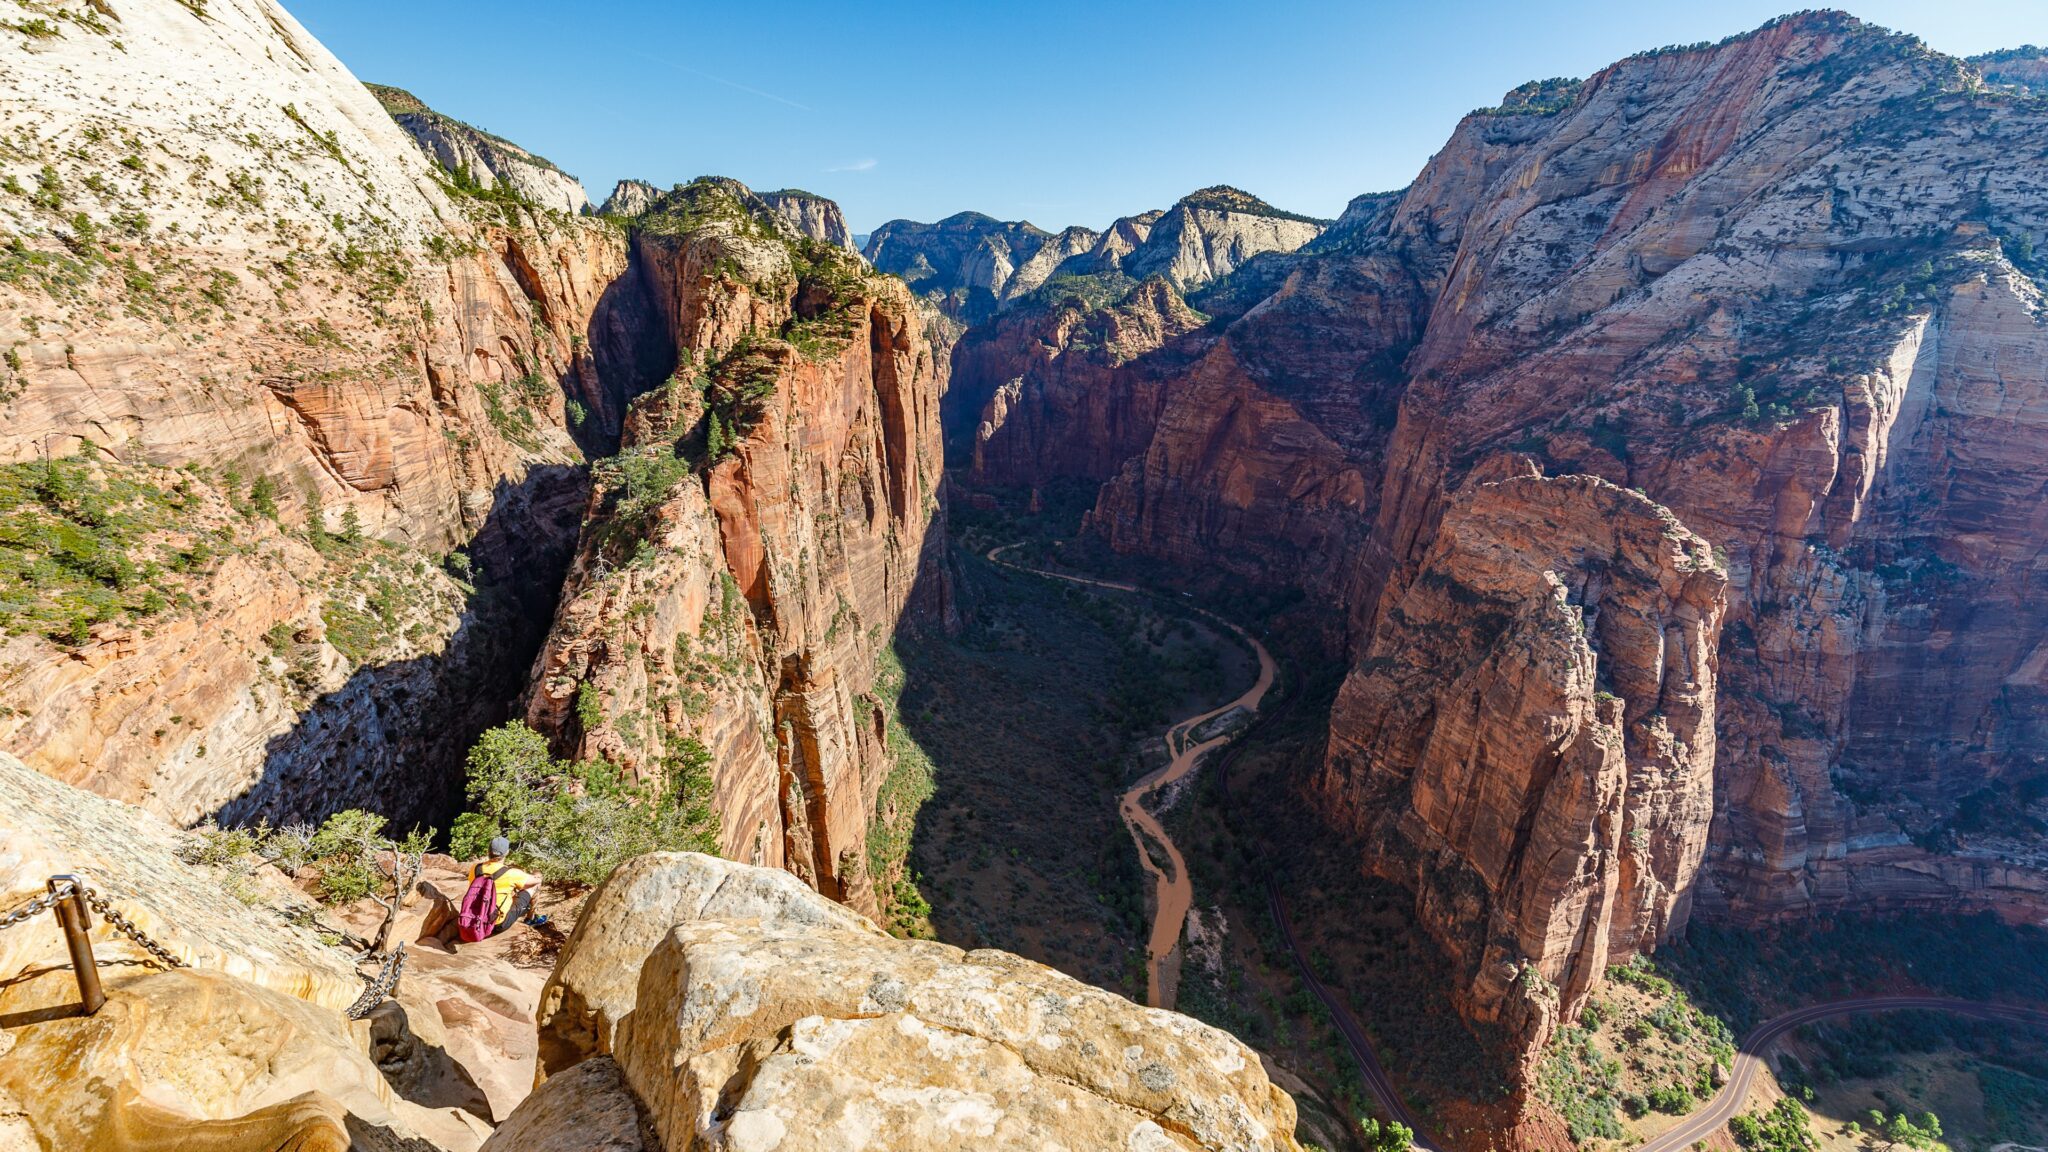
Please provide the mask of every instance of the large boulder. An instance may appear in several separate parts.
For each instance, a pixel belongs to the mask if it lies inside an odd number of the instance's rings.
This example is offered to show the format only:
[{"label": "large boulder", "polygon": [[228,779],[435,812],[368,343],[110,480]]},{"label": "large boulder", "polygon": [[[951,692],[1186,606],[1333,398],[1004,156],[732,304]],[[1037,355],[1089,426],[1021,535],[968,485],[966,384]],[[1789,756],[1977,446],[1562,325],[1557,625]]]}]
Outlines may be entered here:
[{"label": "large boulder", "polygon": [[[654,854],[623,864],[591,897],[543,995],[541,1049],[547,1082],[506,1121],[491,1152],[557,1152],[580,1127],[601,1147],[665,1152],[841,1149],[1200,1149],[1296,1152],[1294,1102],[1268,1080],[1256,1055],[1230,1035],[1174,1013],[1147,1009],[1016,956],[892,938],[783,873],[692,854]],[[613,1064],[636,1109],[629,1134],[627,1103],[612,1086]]]},{"label": "large boulder", "polygon": [[617,1063],[609,1057],[594,1057],[543,1083],[485,1143],[481,1152],[650,1152],[638,1104],[626,1087]]},{"label": "large boulder", "polygon": [[679,925],[661,942],[640,973],[638,1006],[619,1031],[616,1057],[662,1149],[801,1152],[869,1148],[901,1151],[960,1148],[1296,1151],[1294,1102],[1268,1080],[1256,1055],[1230,1035],[1179,1014],[1145,1008],[1019,957],[825,927],[713,921]]},{"label": "large boulder", "polygon": [[784,871],[752,867],[696,853],[654,853],[625,862],[590,896],[550,978],[542,990],[538,1015],[540,1076],[554,1075],[589,1057],[610,1052],[618,1025],[633,1010],[643,963],[677,925],[704,920],[753,920],[767,925],[829,928],[880,936],[880,930],[858,913],[824,898]]}]

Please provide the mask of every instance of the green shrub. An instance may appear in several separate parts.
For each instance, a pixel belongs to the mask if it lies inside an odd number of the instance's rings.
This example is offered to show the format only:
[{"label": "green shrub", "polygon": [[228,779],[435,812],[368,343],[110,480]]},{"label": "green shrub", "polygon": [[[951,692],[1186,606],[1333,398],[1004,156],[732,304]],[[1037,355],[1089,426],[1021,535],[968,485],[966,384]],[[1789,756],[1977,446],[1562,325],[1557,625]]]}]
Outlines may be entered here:
[{"label": "green shrub", "polygon": [[451,833],[451,851],[462,857],[485,855],[490,837],[503,834],[514,843],[513,859],[551,879],[594,886],[626,859],[654,851],[717,852],[718,819],[712,804],[711,754],[699,741],[688,737],[661,764],[663,780],[659,788],[645,785],[617,766],[601,760],[569,761],[555,759],[542,735],[516,720],[485,732],[470,751],[467,763],[469,810],[457,818]]}]

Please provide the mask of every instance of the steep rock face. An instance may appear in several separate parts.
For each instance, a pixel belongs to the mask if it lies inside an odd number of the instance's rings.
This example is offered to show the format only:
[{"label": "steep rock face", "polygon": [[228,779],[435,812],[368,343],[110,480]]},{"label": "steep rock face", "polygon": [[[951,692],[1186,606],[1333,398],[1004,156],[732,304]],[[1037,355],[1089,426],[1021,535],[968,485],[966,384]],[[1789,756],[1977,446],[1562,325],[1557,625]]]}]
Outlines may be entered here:
[{"label": "steep rock face", "polygon": [[546,209],[573,215],[591,210],[589,198],[579,181],[551,163],[505,139],[434,111],[410,92],[389,85],[366,85],[393,119],[410,134],[420,149],[447,171],[484,189],[501,190]]},{"label": "steep rock face", "polygon": [[653,780],[665,777],[698,748],[711,753],[724,852],[732,858],[790,869],[828,895],[873,910],[864,844],[890,764],[882,709],[873,695],[877,657],[908,613],[933,618],[944,609],[943,575],[926,542],[940,540],[938,402],[946,378],[917,305],[899,282],[871,275],[855,254],[795,236],[745,188],[729,181],[701,181],[660,200],[636,231],[641,260],[680,353],[672,381],[636,403],[625,433],[625,454],[600,468],[584,534],[526,709],[528,721],[580,755],[600,755]]},{"label": "steep rock face", "polygon": [[[893,939],[781,876],[699,857],[671,856],[632,861],[631,906],[667,928],[623,951],[614,939],[580,931],[564,949],[557,977],[574,970],[632,990],[614,1011],[619,1022],[612,1056],[659,1149],[961,1148],[1295,1149],[1293,1102],[1267,1080],[1256,1055],[1226,1034],[1174,1013],[1145,1009],[1012,955]],[[545,1087],[512,1117],[507,1129],[541,1131],[548,1114],[572,1105]],[[546,1145],[512,1143],[507,1152],[540,1152]]]},{"label": "steep rock face", "polygon": [[[1157,419],[1166,379],[1192,359],[1204,321],[1165,278],[1153,278],[1114,305],[1097,310],[1072,297],[1052,307],[1018,308],[971,330],[954,349],[955,379],[997,385],[983,404],[972,432],[972,479],[990,484],[1029,484],[1064,475],[1104,480],[1146,442]],[[1192,347],[1181,356],[1151,356],[1170,344],[1184,341]],[[973,395],[948,396],[954,413],[967,414]]]},{"label": "steep rock face", "polygon": [[1557,1010],[1574,1016],[1609,963],[1621,963],[1683,921],[1712,816],[1716,650],[1727,579],[1706,542],[1648,499],[1594,478],[1526,475],[1470,483],[1448,510],[1414,581],[1406,586],[1345,683],[1333,708],[1330,756],[1313,789],[1333,819],[1371,847],[1370,866],[1414,888],[1423,923],[1455,962],[1454,989],[1464,1010],[1519,1036],[1531,1054],[1540,1049]]},{"label": "steep rock face", "polygon": [[[1031,484],[1062,475],[1105,480],[1148,442],[1164,401],[1159,381],[1181,374],[1213,338],[1181,339],[1212,323],[1181,297],[1225,279],[1260,256],[1287,256],[1322,234],[1323,224],[1273,208],[1250,194],[1220,186],[1186,196],[1169,210],[1119,219],[1088,248],[1028,277],[1021,270],[1000,298],[1008,310],[973,327],[956,347],[947,444],[962,459],[972,443],[975,481],[1000,484]],[[1042,260],[1057,247],[1049,243],[1036,258]]]},{"label": "steep rock face", "polygon": [[618,182],[599,210],[605,216],[636,217],[645,213],[661,195],[661,191],[651,184],[639,180],[625,179]]},{"label": "steep rock face", "polygon": [[[1255,305],[1221,288],[1218,333],[1187,370],[1168,373],[1151,437],[1102,489],[1089,523],[1117,547],[1299,585],[1340,605],[1353,662],[1363,669],[1385,643],[1407,656],[1400,618],[1435,573],[1461,584],[1462,553],[1438,546],[1476,467],[1506,451],[1524,454],[1558,482],[1576,473],[1641,490],[1725,556],[1728,602],[1716,658],[1713,818],[1692,907],[1750,923],[1827,908],[1993,908],[2009,916],[2041,912],[2048,865],[2025,805],[2036,804],[2048,766],[2039,755],[2047,627],[2031,573],[2048,543],[2037,437],[2044,404],[2040,270],[2048,201],[2004,160],[2048,146],[2048,112],[2027,96],[1978,85],[1962,63],[1836,14],[1802,14],[1715,46],[1633,57],[1580,84],[1531,86],[1463,124],[1398,201],[1368,200],[1325,240],[1255,270],[1279,285]],[[1448,837],[1453,871],[1505,879],[1471,916],[1430,894],[1417,895],[1453,951],[1496,914],[1546,980],[1552,959],[1591,954],[1552,942],[1551,899],[1502,905],[1515,877],[1485,865],[1512,841]],[[1357,768],[1377,729],[1360,729],[1357,669],[1318,794],[1341,826],[1372,833],[1388,803]],[[1424,666],[1408,689],[1435,712],[1462,706],[1457,679]],[[1573,913],[1608,948],[1653,947],[1658,931]],[[1391,840],[1368,866],[1415,874]],[[1474,984],[1468,1009],[1506,1001]],[[1682,898],[1664,904],[1671,932],[1686,913]],[[1008,425],[1030,396],[1004,398]]]},{"label": "steep rock face", "polygon": [[[191,490],[145,536],[167,574],[137,583],[108,570],[85,606],[49,597],[14,612],[0,676],[0,719],[9,748],[38,768],[187,820],[246,798],[251,811],[301,817],[386,795],[400,820],[445,816],[447,754],[512,691],[535,638],[503,630],[511,655],[474,661],[460,586],[423,568],[463,544],[506,602],[535,595],[546,604],[571,542],[562,519],[582,498],[563,394],[598,394],[628,348],[615,339],[627,250],[616,228],[467,198],[324,49],[272,4],[235,0],[207,6],[147,1],[53,18],[56,32],[0,63],[0,127],[24,144],[0,161],[9,185],[37,191],[0,202],[12,273],[1,284],[0,460],[23,463],[72,456],[160,491]],[[224,501],[302,538],[315,518],[331,534],[358,523],[371,544],[323,554],[217,516]],[[326,621],[364,610],[405,583],[399,628],[333,642]],[[385,736],[435,700],[470,702],[418,739]],[[212,559],[178,568],[170,559],[199,535]],[[297,804],[279,780],[324,781]],[[44,495],[52,514],[84,514]]]},{"label": "steep rock face", "polygon": [[760,193],[762,199],[784,224],[799,235],[851,251],[857,250],[840,208],[834,201],[796,188]]}]

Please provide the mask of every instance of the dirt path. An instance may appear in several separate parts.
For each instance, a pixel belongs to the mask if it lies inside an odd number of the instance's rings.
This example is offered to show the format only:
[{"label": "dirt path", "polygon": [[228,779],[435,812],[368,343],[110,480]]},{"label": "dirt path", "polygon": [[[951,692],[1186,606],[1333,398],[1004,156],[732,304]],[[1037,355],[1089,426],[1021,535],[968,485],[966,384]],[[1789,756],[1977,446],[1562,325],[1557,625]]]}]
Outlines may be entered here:
[{"label": "dirt path", "polygon": [[[1152,877],[1155,897],[1147,960],[1147,1005],[1172,1009],[1172,991],[1165,986],[1164,971],[1182,933],[1193,898],[1192,884],[1184,857],[1159,820],[1143,804],[1147,796],[1189,774],[1206,752],[1229,741],[1229,733],[1192,743],[1192,733],[1202,725],[1235,709],[1256,712],[1274,681],[1278,667],[1265,646],[1235,624],[1191,605],[1189,610],[1235,635],[1254,649],[1260,666],[1256,681],[1244,694],[1214,709],[1172,724],[1164,735],[1170,762],[1139,780],[1119,798],[1119,814],[1130,833],[1144,870]],[[1002,559],[1000,553],[1019,545],[1011,544],[989,550],[989,562],[1038,576],[1117,591],[1140,593],[1138,586],[1034,569]],[[1163,849],[1169,865],[1163,869],[1154,859],[1147,840]]]}]

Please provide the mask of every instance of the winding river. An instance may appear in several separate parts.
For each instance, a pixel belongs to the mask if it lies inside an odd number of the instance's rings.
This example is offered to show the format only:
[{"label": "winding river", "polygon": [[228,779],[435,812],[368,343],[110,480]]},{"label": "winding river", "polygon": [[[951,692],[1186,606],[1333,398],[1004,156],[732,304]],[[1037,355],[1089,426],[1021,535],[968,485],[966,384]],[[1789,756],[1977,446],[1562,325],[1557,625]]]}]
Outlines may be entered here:
[{"label": "winding river", "polygon": [[[1153,881],[1154,909],[1147,950],[1147,1005],[1172,1009],[1173,994],[1165,979],[1166,966],[1179,941],[1193,898],[1192,884],[1183,854],[1144,801],[1156,791],[1187,776],[1207,752],[1229,741],[1229,732],[1196,741],[1193,734],[1204,724],[1238,709],[1255,713],[1275,680],[1277,665],[1267,649],[1239,626],[1192,605],[1189,610],[1247,643],[1257,655],[1259,670],[1255,683],[1240,696],[1221,706],[1175,723],[1163,735],[1170,762],[1137,781],[1119,798],[1119,814],[1131,835],[1142,866]],[[1037,576],[1121,592],[1143,593],[1137,586],[1026,567],[1003,559],[1000,554],[1019,545],[1011,544],[991,549],[987,556],[992,563]],[[1147,843],[1157,844],[1167,858],[1167,867],[1159,865]]]}]

